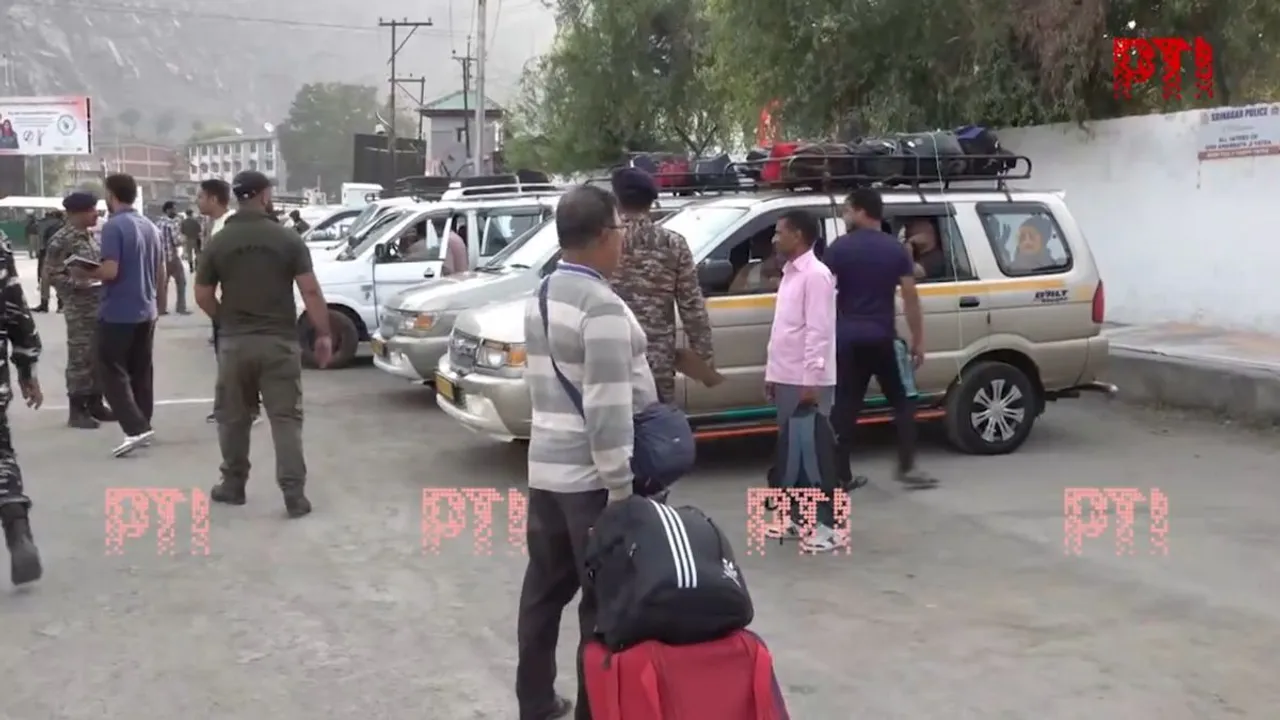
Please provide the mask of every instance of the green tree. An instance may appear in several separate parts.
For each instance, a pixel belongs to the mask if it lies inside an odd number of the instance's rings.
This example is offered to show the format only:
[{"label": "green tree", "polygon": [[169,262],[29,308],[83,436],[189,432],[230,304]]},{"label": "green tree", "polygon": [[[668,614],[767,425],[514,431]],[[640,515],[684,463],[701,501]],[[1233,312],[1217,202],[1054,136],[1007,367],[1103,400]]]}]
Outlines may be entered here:
[{"label": "green tree", "polygon": [[352,138],[355,133],[370,133],[376,122],[376,114],[379,106],[376,87],[339,83],[305,84],[296,95],[287,117],[278,127],[281,154],[292,176],[300,178],[319,178],[323,191],[332,195],[337,193],[342,182],[350,180],[352,172]]},{"label": "green tree", "polygon": [[118,118],[120,122],[126,129],[128,133],[131,137],[136,137],[136,133],[137,127],[141,121],[141,115],[139,111],[133,108],[129,108],[121,112]]},{"label": "green tree", "polygon": [[66,186],[70,178],[71,168],[71,158],[67,156],[29,156],[24,159],[24,172],[26,180],[26,194],[40,196],[56,197],[65,194]]},{"label": "green tree", "polygon": [[554,172],[584,170],[616,163],[628,152],[669,150],[699,153],[720,141],[726,129],[724,106],[705,69],[709,64],[710,23],[705,14],[705,0],[600,0],[589,5],[581,0],[557,1],[557,36],[550,53],[526,65],[515,101],[509,109],[510,139],[505,148],[508,166],[538,166]]}]

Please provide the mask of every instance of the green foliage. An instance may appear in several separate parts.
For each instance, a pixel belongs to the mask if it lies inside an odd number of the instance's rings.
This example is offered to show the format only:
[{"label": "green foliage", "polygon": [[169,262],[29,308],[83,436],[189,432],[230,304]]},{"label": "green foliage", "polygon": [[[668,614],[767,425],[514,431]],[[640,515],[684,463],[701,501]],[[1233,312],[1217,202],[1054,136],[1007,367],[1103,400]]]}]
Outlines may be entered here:
[{"label": "green foliage", "polygon": [[376,87],[341,83],[315,83],[304,85],[296,95],[287,117],[278,129],[281,153],[293,176],[299,178],[319,178],[322,190],[331,195],[337,194],[342,182],[349,180],[353,171],[352,142],[354,133],[370,133],[375,125],[379,105]]},{"label": "green foliage", "polygon": [[[29,156],[24,158],[24,167],[25,187],[24,194],[43,197],[58,197],[64,194],[64,190],[69,178],[71,169],[71,158],[67,156]],[[43,176],[43,185],[40,184]]]},{"label": "green foliage", "polygon": [[697,151],[718,143],[725,129],[724,108],[709,84],[709,25],[703,0],[610,0],[588,4],[579,0],[559,0],[555,7],[558,20],[557,36],[551,52],[526,66],[515,102],[508,109],[511,140],[504,149],[509,166],[538,166],[554,172],[582,170],[615,164],[629,151],[683,150]]},{"label": "green foliage", "polygon": [[[922,130],[974,122],[1000,127],[1092,119],[1280,99],[1280,57],[1264,39],[1280,35],[1280,3],[1239,0],[746,0],[557,0],[558,34],[552,51],[527,67],[511,120],[514,133],[506,154],[521,164],[542,161],[550,170],[578,169],[608,163],[626,149],[696,149],[706,138],[736,146],[752,143],[761,109],[773,103],[785,136],[818,138],[840,134]],[[1205,38],[1214,48],[1215,97],[1196,100],[1193,59],[1184,56],[1183,100],[1164,100],[1159,75],[1130,99],[1114,98],[1112,38],[1127,36]]]}]

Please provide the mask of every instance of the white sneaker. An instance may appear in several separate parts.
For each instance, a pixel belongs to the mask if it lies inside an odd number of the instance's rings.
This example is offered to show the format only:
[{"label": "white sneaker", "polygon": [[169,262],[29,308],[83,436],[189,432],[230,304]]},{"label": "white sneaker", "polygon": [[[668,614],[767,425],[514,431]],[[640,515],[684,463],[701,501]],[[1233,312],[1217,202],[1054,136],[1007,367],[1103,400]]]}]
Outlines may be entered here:
[{"label": "white sneaker", "polygon": [[154,438],[154,431],[148,430],[141,434],[134,436],[126,436],[122,442],[112,452],[113,456],[117,458],[123,457],[128,455],[138,448],[148,445]]},{"label": "white sneaker", "polygon": [[809,535],[802,540],[800,551],[809,554],[815,554],[828,553],[847,548],[849,544],[849,539],[847,534],[824,525],[818,524]]},{"label": "white sneaker", "polygon": [[798,540],[802,538],[802,530],[797,524],[790,520],[785,520],[783,522],[766,527],[765,534],[766,538],[779,541]]}]

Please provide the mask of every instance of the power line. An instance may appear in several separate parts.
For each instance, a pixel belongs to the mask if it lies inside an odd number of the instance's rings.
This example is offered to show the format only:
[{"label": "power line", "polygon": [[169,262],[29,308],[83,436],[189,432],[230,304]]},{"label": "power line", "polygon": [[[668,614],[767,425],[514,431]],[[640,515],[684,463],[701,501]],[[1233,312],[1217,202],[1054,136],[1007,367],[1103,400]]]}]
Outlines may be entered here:
[{"label": "power line", "polygon": [[[378,28],[390,28],[390,56],[388,62],[390,66],[389,88],[388,149],[389,166],[387,183],[383,186],[388,190],[394,187],[398,174],[397,162],[398,158],[396,94],[399,80],[396,74],[396,58],[410,38],[420,29],[433,27],[432,21],[385,20],[378,18]],[[405,28],[409,31],[402,41],[397,42],[397,30],[401,28]],[[425,80],[421,86],[425,90]]]},{"label": "power line", "polygon": [[[191,12],[157,8],[140,7],[121,4],[110,4],[81,2],[77,0],[48,0],[36,3],[31,0],[18,0],[10,6],[23,6],[43,9],[80,9],[97,13],[104,13],[166,17],[181,20],[189,19],[214,20],[241,23],[254,23],[289,27],[360,32],[377,32],[379,28],[362,25],[352,25],[280,18],[246,16],[195,11]],[[432,29],[423,31],[436,35],[446,35],[450,31],[446,29]]]}]

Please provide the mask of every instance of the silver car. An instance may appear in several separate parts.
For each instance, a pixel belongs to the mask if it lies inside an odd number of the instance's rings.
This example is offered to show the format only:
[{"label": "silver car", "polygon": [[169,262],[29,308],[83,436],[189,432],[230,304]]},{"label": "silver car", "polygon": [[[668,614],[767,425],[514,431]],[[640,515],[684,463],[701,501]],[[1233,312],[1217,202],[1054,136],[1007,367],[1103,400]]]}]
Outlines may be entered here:
[{"label": "silver car", "polygon": [[[489,304],[521,297],[536,289],[540,279],[559,257],[559,245],[553,220],[548,220],[514,241],[477,270],[430,281],[405,290],[389,299],[380,312],[380,326],[371,343],[375,366],[384,371],[411,381],[433,383],[438,363],[447,353],[455,318],[462,312]],[[654,216],[660,219],[688,201],[664,198],[663,208],[654,210]]]}]

